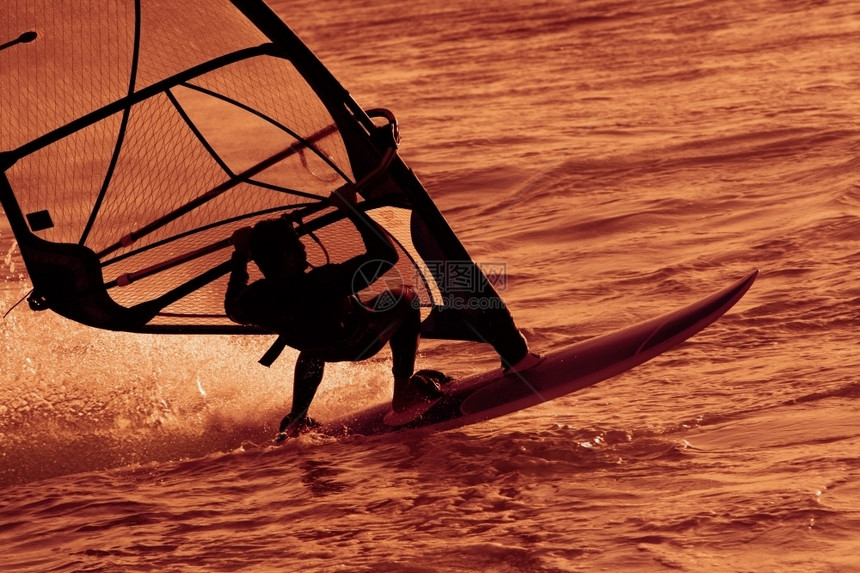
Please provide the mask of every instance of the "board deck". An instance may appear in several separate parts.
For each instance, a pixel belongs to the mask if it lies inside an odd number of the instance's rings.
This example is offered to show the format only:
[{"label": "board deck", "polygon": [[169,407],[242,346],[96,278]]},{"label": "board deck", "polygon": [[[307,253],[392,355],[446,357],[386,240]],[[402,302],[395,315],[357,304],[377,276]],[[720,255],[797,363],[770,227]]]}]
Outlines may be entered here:
[{"label": "board deck", "polygon": [[545,402],[590,386],[630,369],[678,345],[711,324],[737,303],[752,285],[759,272],[755,271],[737,282],[690,305],[656,318],[607,334],[576,343],[528,362],[525,368],[504,370],[500,368],[484,373],[453,380],[443,386],[444,395],[416,418],[393,424],[389,403],[381,404],[324,425],[321,432],[331,435],[357,434],[374,435],[419,428],[431,431],[442,431],[491,419]]}]

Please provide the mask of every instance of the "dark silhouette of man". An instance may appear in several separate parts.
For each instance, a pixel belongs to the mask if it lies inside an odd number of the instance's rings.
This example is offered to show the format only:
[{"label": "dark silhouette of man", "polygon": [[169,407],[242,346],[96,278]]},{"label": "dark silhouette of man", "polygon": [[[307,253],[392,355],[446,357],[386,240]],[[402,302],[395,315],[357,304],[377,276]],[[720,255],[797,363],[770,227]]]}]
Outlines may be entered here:
[{"label": "dark silhouette of man", "polygon": [[[235,232],[233,238],[232,269],[225,298],[225,309],[230,319],[241,324],[253,325],[276,334],[288,345],[300,351],[295,367],[292,408],[279,427],[279,439],[294,436],[306,428],[319,425],[306,415],[322,378],[326,362],[359,361],[374,356],[389,342],[392,354],[394,382],[393,410],[400,412],[417,403],[430,401],[442,395],[438,384],[444,377],[413,376],[416,354],[420,338],[420,310],[415,292],[408,286],[386,290],[365,305],[355,295],[395,265],[399,256],[386,232],[368,216],[356,208],[355,190],[342,190],[332,193],[330,200],[356,225],[365,246],[365,252],[342,263],[331,263],[314,268],[309,265],[305,249],[290,219],[284,217],[259,222],[253,228],[245,227]],[[254,261],[264,277],[248,285],[248,261]]]}]

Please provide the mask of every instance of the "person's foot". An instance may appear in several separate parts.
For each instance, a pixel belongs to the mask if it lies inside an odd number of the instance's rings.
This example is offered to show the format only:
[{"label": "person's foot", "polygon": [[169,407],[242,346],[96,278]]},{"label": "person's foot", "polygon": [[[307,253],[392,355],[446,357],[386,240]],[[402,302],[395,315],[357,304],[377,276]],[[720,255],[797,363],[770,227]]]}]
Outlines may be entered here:
[{"label": "person's foot", "polygon": [[515,364],[511,365],[502,360],[502,367],[505,372],[513,370],[514,371],[520,371],[525,370],[537,364],[541,360],[541,356],[533,352],[529,352]]},{"label": "person's foot", "polygon": [[321,424],[312,418],[306,415],[300,415],[289,413],[282,420],[279,428],[279,432],[276,438],[275,442],[281,442],[289,438],[296,437],[302,433],[314,430],[322,426]]},{"label": "person's foot", "polygon": [[419,376],[433,380],[437,382],[440,386],[449,382],[454,379],[440,371],[432,369],[422,369],[418,371],[412,376]]},{"label": "person's foot", "polygon": [[418,404],[431,402],[445,395],[441,390],[441,384],[451,379],[438,371],[420,371],[405,381],[395,381],[394,396],[392,402],[392,409],[396,412],[402,412]]}]

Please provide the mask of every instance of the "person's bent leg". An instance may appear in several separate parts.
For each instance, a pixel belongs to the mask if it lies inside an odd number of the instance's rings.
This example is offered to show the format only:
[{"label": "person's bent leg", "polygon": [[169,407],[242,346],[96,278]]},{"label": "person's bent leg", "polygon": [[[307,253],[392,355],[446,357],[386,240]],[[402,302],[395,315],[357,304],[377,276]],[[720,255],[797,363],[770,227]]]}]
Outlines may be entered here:
[{"label": "person's bent leg", "polygon": [[395,380],[404,380],[408,381],[414,372],[415,362],[420,339],[421,326],[420,315],[420,309],[418,305],[418,297],[411,288],[405,287],[400,292],[400,296],[397,305],[388,312],[396,312],[400,323],[389,342],[392,355],[392,370]]},{"label": "person's bent leg", "polygon": [[401,323],[389,342],[392,354],[392,371],[394,378],[394,394],[391,407],[396,411],[401,411],[418,402],[428,401],[441,395],[438,385],[432,380],[421,378],[412,379],[417,351],[419,346],[421,325],[418,298],[414,291],[406,286],[400,293],[397,310]]},{"label": "person's bent leg", "polygon": [[392,371],[394,378],[394,394],[391,406],[397,411],[401,411],[419,402],[426,402],[442,395],[438,383],[430,379],[413,376],[417,351],[420,342],[421,322],[420,308],[417,294],[408,287],[387,290],[377,297],[365,303],[368,323],[365,334],[359,343],[361,350],[354,354],[357,361],[373,355],[380,350],[385,343],[389,343],[392,355]]},{"label": "person's bent leg", "polygon": [[292,407],[290,413],[285,416],[280,425],[279,434],[285,437],[297,435],[308,423],[307,413],[323,377],[325,362],[321,359],[305,352],[301,352],[296,362],[294,374]]}]

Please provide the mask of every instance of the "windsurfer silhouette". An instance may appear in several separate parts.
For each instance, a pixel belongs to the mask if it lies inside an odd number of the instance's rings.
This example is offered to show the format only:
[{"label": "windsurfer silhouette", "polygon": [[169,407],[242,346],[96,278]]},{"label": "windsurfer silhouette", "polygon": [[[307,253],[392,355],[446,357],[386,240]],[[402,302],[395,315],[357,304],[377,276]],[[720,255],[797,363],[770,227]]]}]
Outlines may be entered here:
[{"label": "windsurfer silhouette", "polygon": [[[326,362],[359,361],[374,356],[389,342],[392,355],[394,381],[393,410],[399,412],[441,396],[439,384],[447,379],[442,374],[424,370],[413,376],[416,354],[420,338],[420,313],[415,292],[409,286],[387,289],[364,305],[355,295],[393,267],[399,258],[394,246],[381,227],[355,207],[356,198],[354,189],[333,192],[329,199],[357,226],[367,252],[340,263],[311,267],[303,245],[289,218],[270,219],[238,230],[233,234],[232,268],[225,297],[225,309],[230,319],[241,324],[252,325],[279,335],[279,340],[301,352],[295,365],[292,407],[280,424],[278,440],[294,436],[306,428],[318,425],[307,413],[322,378]],[[247,265],[252,260],[264,277],[250,284]]]}]

